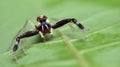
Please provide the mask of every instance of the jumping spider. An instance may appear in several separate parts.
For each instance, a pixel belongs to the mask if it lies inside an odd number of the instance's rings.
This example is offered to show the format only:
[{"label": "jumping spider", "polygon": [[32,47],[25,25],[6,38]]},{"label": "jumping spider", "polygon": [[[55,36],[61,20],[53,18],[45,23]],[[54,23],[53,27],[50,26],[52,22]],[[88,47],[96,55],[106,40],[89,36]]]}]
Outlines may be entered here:
[{"label": "jumping spider", "polygon": [[43,41],[45,41],[45,39],[44,35],[48,33],[51,35],[51,39],[53,36],[52,30],[55,29],[56,29],[70,22],[72,22],[78,26],[81,30],[84,30],[84,26],[80,23],[74,18],[65,19],[61,20],[54,24],[55,25],[50,24],[49,20],[47,16],[38,16],[36,20],[38,23],[37,25],[34,25],[36,29],[32,31],[28,31],[24,33],[19,36],[16,37],[16,41],[14,46],[13,49],[14,54],[15,58],[15,59],[17,62],[16,51],[18,48],[19,43],[22,38],[30,37],[35,35],[40,34]]}]

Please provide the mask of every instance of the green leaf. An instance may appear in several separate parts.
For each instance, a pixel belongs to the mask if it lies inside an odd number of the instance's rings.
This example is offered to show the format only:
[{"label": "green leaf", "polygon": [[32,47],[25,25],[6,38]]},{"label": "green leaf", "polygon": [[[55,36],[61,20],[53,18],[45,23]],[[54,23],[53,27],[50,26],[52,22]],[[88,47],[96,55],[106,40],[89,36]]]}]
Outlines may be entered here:
[{"label": "green leaf", "polygon": [[[64,0],[33,0],[35,1],[30,0],[26,0],[26,1],[22,0],[18,1],[14,0],[10,1],[1,0],[0,3],[0,32],[0,66],[5,67],[81,67],[83,61],[86,61],[86,64],[90,67],[120,67],[120,52],[120,22],[120,1],[116,0],[105,0],[107,1],[101,0],[100,1],[94,0],[89,0],[91,1],[83,0],[76,0],[72,1]],[[17,52],[18,60],[19,64],[16,64],[13,60],[13,56],[12,49],[8,51],[7,51],[10,46],[10,44],[12,40],[17,33],[23,26],[27,20],[35,21],[37,16],[41,15],[39,14],[44,14],[48,16],[50,18],[57,18],[61,19],[68,18],[76,18],[79,22],[83,24],[87,30],[86,33],[86,39],[82,41],[82,33],[77,26],[71,23],[70,24],[74,27],[75,31],[71,31],[71,30],[68,25],[66,25],[58,29],[64,34],[65,37],[61,38],[61,37],[54,29],[54,39],[52,40],[49,39],[49,35],[47,35],[48,37],[47,42],[43,43],[40,43],[40,35],[25,39],[24,44],[27,55],[23,55],[21,51],[21,45]],[[30,23],[27,27],[26,31],[31,29]],[[53,24],[57,22],[51,20]],[[84,60],[77,59],[75,58],[80,58]],[[78,61],[82,62],[80,63],[76,62]],[[71,44],[68,46],[67,45],[67,44]],[[70,49],[74,49],[73,51]],[[85,66],[83,65],[83,67],[87,67]],[[73,46],[69,47],[71,45]]]}]

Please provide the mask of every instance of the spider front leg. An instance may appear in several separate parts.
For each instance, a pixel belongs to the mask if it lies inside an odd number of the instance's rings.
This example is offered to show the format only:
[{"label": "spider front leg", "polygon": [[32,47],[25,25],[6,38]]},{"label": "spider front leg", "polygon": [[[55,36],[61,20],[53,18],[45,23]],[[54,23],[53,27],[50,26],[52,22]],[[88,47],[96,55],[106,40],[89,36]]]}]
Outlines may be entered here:
[{"label": "spider front leg", "polygon": [[53,29],[51,27],[50,32],[51,38],[53,38]]},{"label": "spider front leg", "polygon": [[16,40],[15,44],[13,48],[14,57],[16,62],[17,62],[16,51],[18,48],[19,43],[21,39],[32,36],[36,35],[40,32],[37,30],[33,31],[29,31],[24,33],[16,38]]},{"label": "spider front leg", "polygon": [[47,41],[46,40],[44,35],[40,30],[39,33],[43,42]]},{"label": "spider front leg", "polygon": [[73,18],[71,19],[64,19],[60,21],[59,21],[51,27],[54,29],[55,29],[64,25],[70,22],[72,22],[78,26],[79,28],[83,30],[84,28],[84,26],[77,21],[77,20]]},{"label": "spider front leg", "polygon": [[71,19],[64,19],[60,21],[59,20],[56,24],[52,25],[52,28],[55,29],[60,27],[70,22],[72,22],[78,26],[78,28],[82,30],[83,32],[83,39],[85,39],[85,30],[84,26],[80,23],[74,18],[69,18]]},{"label": "spider front leg", "polygon": [[21,35],[19,34],[25,32],[25,29],[28,24],[29,24],[34,28],[35,28],[34,24],[32,22],[28,20],[27,20],[22,28],[22,29],[19,30],[18,33],[14,36],[8,49],[9,51],[13,46],[14,41],[18,35]]}]

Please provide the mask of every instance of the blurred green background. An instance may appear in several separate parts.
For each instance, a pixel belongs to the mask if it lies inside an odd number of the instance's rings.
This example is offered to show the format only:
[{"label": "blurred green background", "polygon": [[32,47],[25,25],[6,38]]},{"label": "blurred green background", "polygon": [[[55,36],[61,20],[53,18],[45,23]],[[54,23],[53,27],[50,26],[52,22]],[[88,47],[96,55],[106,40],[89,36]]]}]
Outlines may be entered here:
[{"label": "blurred green background", "polygon": [[[11,50],[7,51],[13,38],[17,33],[23,26],[27,20],[35,21],[37,16],[42,15],[42,14],[47,16],[50,18],[56,18],[60,19],[69,18],[75,18],[83,24],[89,30],[86,35],[87,37],[85,42],[81,40],[82,35],[78,28],[74,25],[72,26],[76,29],[73,33],[67,25],[59,29],[69,38],[69,39],[74,45],[78,52],[83,55],[89,66],[90,67],[120,67],[120,52],[120,23],[120,0],[0,0],[0,66],[5,67],[79,67],[79,65],[76,61],[75,57],[73,55],[62,40],[60,36],[54,31],[54,37],[56,37],[52,40],[48,40],[48,42],[44,43],[39,43],[39,36],[32,37],[25,40],[25,45],[29,46],[34,45],[34,46],[27,48],[26,49],[27,56],[26,54],[25,56],[21,54],[21,50],[19,49],[18,53],[19,59],[19,64],[15,64],[13,60],[12,52]],[[55,23],[57,21],[51,20],[51,23]],[[29,25],[28,26],[27,30],[31,29]]]}]

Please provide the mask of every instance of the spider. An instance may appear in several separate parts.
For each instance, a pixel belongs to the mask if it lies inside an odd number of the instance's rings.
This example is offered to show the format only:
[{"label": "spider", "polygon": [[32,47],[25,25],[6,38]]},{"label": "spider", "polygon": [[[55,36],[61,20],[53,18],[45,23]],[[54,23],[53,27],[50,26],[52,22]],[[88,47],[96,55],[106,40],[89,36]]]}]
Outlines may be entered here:
[{"label": "spider", "polygon": [[[33,36],[39,34],[41,35],[41,38],[44,42],[45,40],[45,34],[47,34],[47,33],[51,35],[51,38],[53,38],[53,29],[56,29],[70,22],[72,22],[78,26],[81,30],[84,30],[85,29],[83,25],[80,23],[74,18],[70,18],[61,20],[56,23],[52,25],[51,23],[50,25],[50,22],[47,16],[43,15],[42,16],[38,16],[36,20],[38,24],[37,25],[33,25],[35,26],[35,30],[31,31],[28,31],[16,37],[16,41],[14,45],[13,50],[14,54],[15,54],[18,48],[18,46],[20,42],[21,39]],[[15,58],[17,61],[16,55]]]}]

